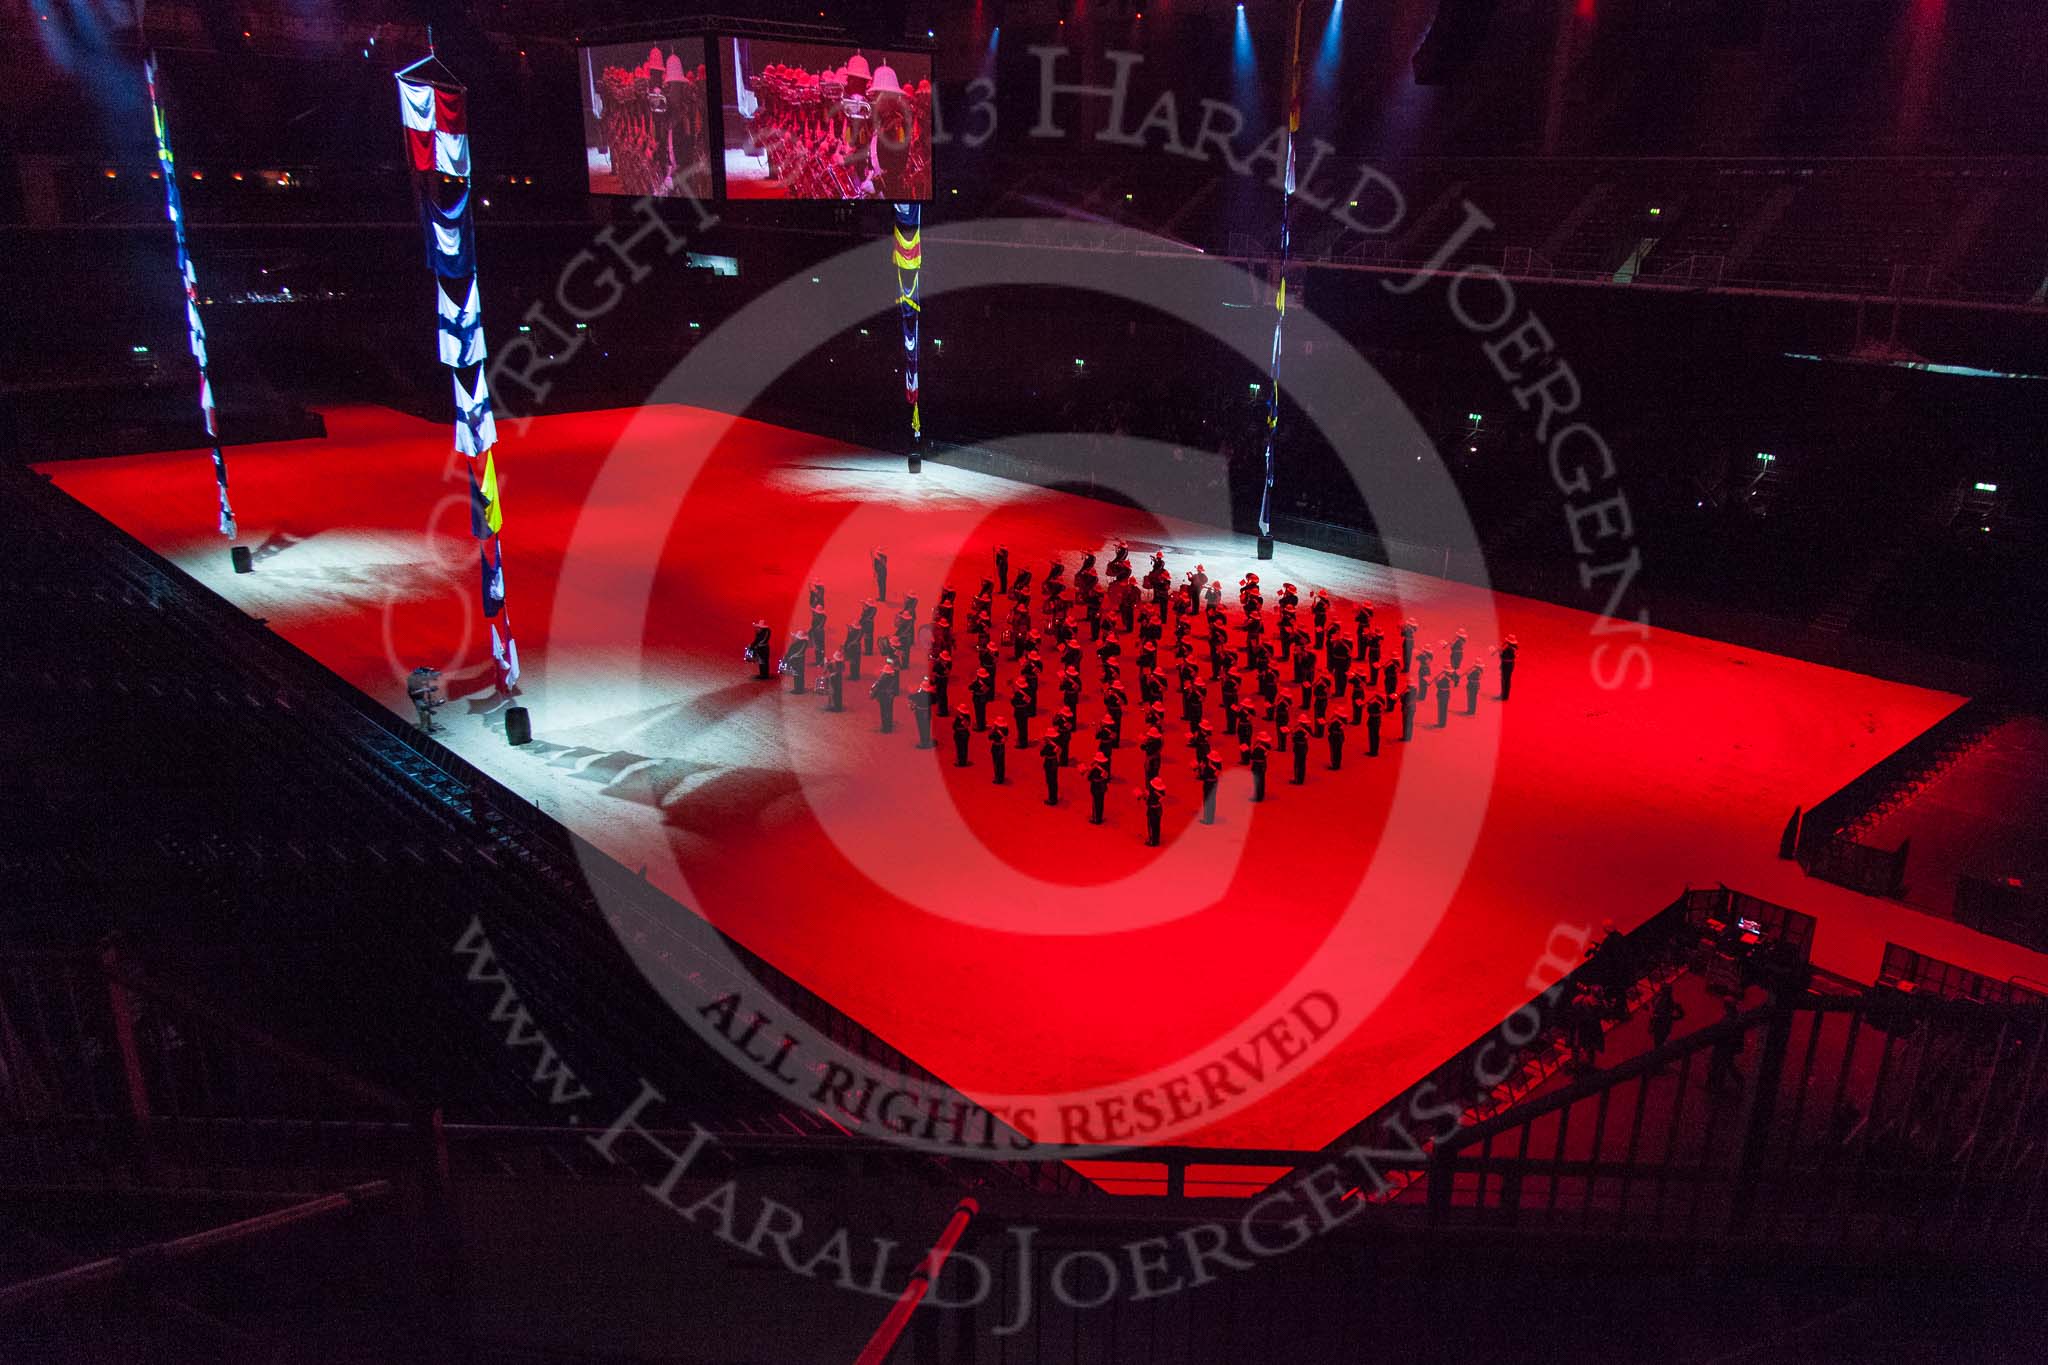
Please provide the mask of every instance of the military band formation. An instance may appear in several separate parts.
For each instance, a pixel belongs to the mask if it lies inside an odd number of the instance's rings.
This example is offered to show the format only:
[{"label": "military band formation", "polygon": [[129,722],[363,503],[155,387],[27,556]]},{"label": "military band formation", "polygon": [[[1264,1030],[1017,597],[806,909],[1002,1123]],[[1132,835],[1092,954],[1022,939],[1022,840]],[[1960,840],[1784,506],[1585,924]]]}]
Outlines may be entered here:
[{"label": "military band formation", "polygon": [[[920,630],[919,597],[908,594],[888,613],[888,558],[879,547],[871,554],[875,591],[831,646],[824,584],[810,585],[808,627],[792,633],[777,661],[768,622],[758,620],[745,654],[763,681],[786,675],[795,694],[823,694],[828,712],[847,710],[846,685],[866,683],[884,734],[895,732],[898,699],[906,699],[920,749],[935,749],[948,728],[954,767],[971,767],[977,742],[986,749],[993,783],[1007,785],[1009,752],[1037,744],[1047,806],[1060,805],[1063,772],[1083,765],[1092,823],[1101,824],[1127,734],[1144,778],[1134,793],[1145,809],[1148,845],[1160,843],[1169,729],[1190,755],[1204,823],[1215,822],[1217,789],[1228,745],[1252,778],[1251,801],[1265,801],[1269,764],[1278,759],[1295,785],[1306,784],[1314,755],[1330,770],[1341,770],[1350,744],[1367,760],[1380,756],[1383,729],[1398,727],[1398,742],[1410,742],[1433,704],[1435,728],[1449,727],[1455,702],[1476,715],[1489,670],[1502,703],[1510,698],[1519,644],[1512,634],[1489,652],[1492,667],[1477,657],[1463,630],[1431,647],[1418,642],[1419,624],[1411,616],[1390,635],[1368,601],[1342,608],[1319,589],[1303,604],[1295,584],[1282,583],[1269,619],[1264,588],[1255,572],[1238,580],[1236,621],[1224,605],[1224,586],[1198,563],[1176,583],[1161,551],[1141,576],[1120,539],[1104,566],[1089,552],[1071,575],[1057,558],[1036,583],[1029,567],[1012,572],[1008,547],[995,548],[992,576],[984,578],[958,624],[955,589],[943,589],[922,627],[928,638],[925,667],[915,688],[904,694]],[[1083,718],[1083,665],[1092,652],[1099,711]],[[1135,716],[1124,680],[1127,645],[1138,694]],[[1179,721],[1167,722],[1169,698],[1178,693]],[[873,680],[863,678],[863,660],[874,660]]]}]

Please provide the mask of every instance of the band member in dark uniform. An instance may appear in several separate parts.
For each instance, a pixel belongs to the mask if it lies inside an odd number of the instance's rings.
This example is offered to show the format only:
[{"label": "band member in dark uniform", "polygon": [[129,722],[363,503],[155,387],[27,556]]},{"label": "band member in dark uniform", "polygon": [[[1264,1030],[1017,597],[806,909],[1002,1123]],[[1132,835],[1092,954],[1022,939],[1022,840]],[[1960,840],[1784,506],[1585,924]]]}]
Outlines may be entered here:
[{"label": "band member in dark uniform", "polygon": [[1214,825],[1216,815],[1216,799],[1220,776],[1220,768],[1211,756],[1204,754],[1197,759],[1194,770],[1202,791],[1202,811],[1200,820],[1203,824]]},{"label": "band member in dark uniform", "polygon": [[1008,728],[1002,721],[998,720],[990,726],[988,741],[993,785],[1006,785],[1006,764],[1008,740]]},{"label": "band member in dark uniform", "polygon": [[970,682],[968,691],[972,704],[976,731],[988,730],[987,709],[993,699],[995,691],[994,678],[986,667],[978,670],[975,676]]},{"label": "band member in dark uniform", "polygon": [[1072,709],[1063,707],[1060,711],[1056,712],[1052,720],[1051,737],[1058,747],[1060,766],[1067,766],[1071,761],[1071,741],[1077,725],[1075,714]]},{"label": "band member in dark uniform", "polygon": [[1094,738],[1100,755],[1106,763],[1117,746],[1117,730],[1108,717],[1104,716],[1099,721],[1094,731]]},{"label": "band member in dark uniform", "polygon": [[876,653],[876,637],[877,603],[872,600],[864,602],[858,621],[862,636],[864,652],[869,655]]},{"label": "band member in dark uniform", "polygon": [[878,701],[880,716],[880,732],[884,734],[893,733],[893,708],[900,686],[899,675],[894,666],[885,661],[875,681],[870,687],[870,697]]},{"label": "band member in dark uniform", "polygon": [[1145,737],[1139,746],[1145,757],[1145,777],[1149,781],[1158,777],[1161,765],[1164,740],[1157,726],[1148,729]]},{"label": "band member in dark uniform", "polygon": [[1355,727],[1363,723],[1368,684],[1363,674],[1355,674],[1350,678],[1349,693],[1351,716],[1350,724]]},{"label": "band member in dark uniform", "polygon": [[1012,715],[1017,731],[1017,742],[1021,746],[1030,744],[1029,723],[1035,711],[1031,692],[1026,682],[1021,679],[1014,686],[1010,699]]},{"label": "band member in dark uniform", "polygon": [[826,615],[822,605],[822,588],[814,588],[814,595],[819,599],[810,609],[810,623],[808,633],[813,643],[814,655],[814,663],[821,665],[825,662],[826,652]]},{"label": "band member in dark uniform", "polygon": [[862,631],[859,621],[848,624],[840,652],[845,658],[847,665],[847,676],[857,681],[860,677],[860,662],[864,652]]},{"label": "band member in dark uniform", "polygon": [[1322,734],[1327,721],[1332,690],[1332,680],[1328,674],[1319,674],[1315,679],[1311,692],[1311,711],[1315,730],[1318,735]]},{"label": "band member in dark uniform", "polygon": [[997,577],[997,591],[1005,595],[1009,594],[1009,552],[1006,545],[998,545],[993,553]]},{"label": "band member in dark uniform", "polygon": [[875,547],[872,552],[871,561],[877,590],[876,597],[878,601],[887,602],[887,590],[888,556],[881,547]]},{"label": "band member in dark uniform", "polygon": [[1098,752],[1086,775],[1091,799],[1090,823],[1099,825],[1105,823],[1105,801],[1112,779],[1107,756]]},{"label": "band member in dark uniform", "polygon": [[1457,632],[1449,647],[1449,655],[1450,665],[1453,670],[1461,669],[1468,642],[1468,632],[1461,628]]},{"label": "band member in dark uniform", "polygon": [[1476,715],[1484,667],[1476,658],[1465,671],[1465,682],[1467,697],[1467,715]]},{"label": "band member in dark uniform", "polygon": [[1276,698],[1269,714],[1277,732],[1284,732],[1290,727],[1293,709],[1290,699],[1285,694]]},{"label": "band member in dark uniform", "polygon": [[782,670],[792,676],[793,681],[792,692],[798,694],[806,691],[805,678],[809,647],[809,638],[803,630],[792,633],[782,661]]},{"label": "band member in dark uniform", "polygon": [[1060,756],[1059,746],[1053,738],[1049,737],[1040,745],[1040,753],[1047,794],[1044,804],[1055,807],[1058,803]]},{"label": "band member in dark uniform", "polygon": [[1374,628],[1365,635],[1363,643],[1363,652],[1368,664],[1368,683],[1377,683],[1382,658],[1385,636],[1383,631]]},{"label": "band member in dark uniform", "polygon": [[969,747],[971,735],[973,731],[969,708],[962,704],[954,713],[952,729],[955,752],[955,768],[963,768],[969,765]]},{"label": "band member in dark uniform", "polygon": [[1123,718],[1127,703],[1127,697],[1122,685],[1112,682],[1104,691],[1103,701],[1107,718],[1112,730],[1112,737],[1108,746],[1112,751],[1120,746]]},{"label": "band member in dark uniform", "polygon": [[1340,770],[1342,766],[1345,731],[1344,723],[1341,717],[1330,717],[1325,732],[1329,748],[1329,769]]},{"label": "band member in dark uniform", "polygon": [[935,748],[932,731],[933,722],[932,709],[936,696],[930,680],[927,676],[912,693],[909,699],[919,736],[917,748],[928,749]]},{"label": "band member in dark uniform", "polygon": [[757,620],[753,625],[752,642],[745,652],[744,658],[757,663],[759,680],[769,680],[774,662],[771,651],[771,630],[766,620]]},{"label": "band member in dark uniform", "polygon": [[1447,727],[1450,699],[1457,680],[1457,675],[1448,669],[1437,675],[1435,690],[1437,706],[1437,725],[1439,729]]},{"label": "band member in dark uniform", "polygon": [[898,658],[906,662],[910,659],[916,635],[915,617],[909,610],[899,610],[895,617],[894,632]]},{"label": "band member in dark uniform", "polygon": [[1146,809],[1147,832],[1146,845],[1155,847],[1160,845],[1165,785],[1162,779],[1154,777],[1147,785],[1142,794]]},{"label": "band member in dark uniform", "polygon": [[1292,728],[1290,736],[1290,751],[1293,762],[1292,784],[1297,785],[1305,784],[1307,771],[1310,743],[1309,729],[1306,724],[1298,724]]},{"label": "band member in dark uniform", "polygon": [[1384,705],[1379,695],[1376,691],[1369,699],[1366,706],[1365,721],[1369,757],[1378,757],[1379,751]]},{"label": "band member in dark uniform", "polygon": [[950,679],[952,668],[952,654],[948,651],[941,650],[935,653],[930,666],[930,674],[935,695],[935,703],[941,716],[950,714],[952,707],[950,699]]},{"label": "band member in dark uniform", "polygon": [[1337,632],[1330,632],[1325,661],[1333,683],[1333,691],[1340,697],[1348,690],[1352,665],[1352,644],[1348,638]]},{"label": "band member in dark uniform", "polygon": [[1518,641],[1514,635],[1509,635],[1506,640],[1498,649],[1499,662],[1500,690],[1499,699],[1504,702],[1509,699],[1518,646]]},{"label": "band member in dark uniform", "polygon": [[1404,743],[1412,741],[1416,711],[1420,703],[1420,691],[1418,687],[1403,687],[1398,695],[1402,721],[1402,730],[1401,739]]},{"label": "band member in dark uniform", "polygon": [[1431,686],[1435,656],[1435,651],[1425,646],[1418,651],[1415,663],[1415,676],[1417,684],[1427,692]]},{"label": "band member in dark uniform", "polygon": [[1400,693],[1403,689],[1400,668],[1390,659],[1385,666],[1383,677],[1383,688],[1387,703],[1390,708],[1396,704]]},{"label": "band member in dark uniform", "polygon": [[1402,668],[1404,672],[1412,670],[1415,652],[1415,637],[1420,625],[1412,616],[1401,626],[1402,650]]},{"label": "band member in dark uniform", "polygon": [[1253,781],[1252,802],[1263,802],[1265,798],[1266,781],[1272,737],[1266,734],[1262,734],[1253,741],[1249,766]]},{"label": "band member in dark uniform", "polygon": [[825,678],[828,698],[827,711],[842,712],[844,708],[844,684],[847,672],[847,663],[843,652],[835,651],[826,664]]}]

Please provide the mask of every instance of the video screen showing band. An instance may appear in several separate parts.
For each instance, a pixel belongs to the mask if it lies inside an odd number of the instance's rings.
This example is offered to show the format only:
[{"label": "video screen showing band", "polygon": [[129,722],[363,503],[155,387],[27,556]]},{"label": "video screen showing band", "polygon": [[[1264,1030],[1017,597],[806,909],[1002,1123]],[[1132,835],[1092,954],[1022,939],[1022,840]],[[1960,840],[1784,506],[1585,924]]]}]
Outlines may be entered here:
[{"label": "video screen showing band", "polygon": [[931,59],[929,54],[747,38],[718,38],[724,94],[723,124],[726,197],[736,199],[928,201],[933,192]]},{"label": "video screen showing band", "polygon": [[591,193],[610,195],[708,198],[711,193],[711,137],[703,37],[685,37],[651,44],[640,42],[581,48],[580,53],[587,175]]}]

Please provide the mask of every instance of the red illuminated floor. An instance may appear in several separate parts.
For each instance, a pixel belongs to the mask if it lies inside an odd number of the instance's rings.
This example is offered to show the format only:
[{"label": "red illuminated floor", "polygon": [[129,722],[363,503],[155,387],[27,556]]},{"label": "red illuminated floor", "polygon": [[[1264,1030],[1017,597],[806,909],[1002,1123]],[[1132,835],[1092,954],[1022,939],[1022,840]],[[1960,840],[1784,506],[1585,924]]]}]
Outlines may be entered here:
[{"label": "red illuminated floor", "polygon": [[[1254,565],[1250,541],[1212,530],[1158,527],[1137,512],[931,465],[911,479],[899,459],[690,407],[552,416],[504,436],[507,581],[537,743],[512,750],[484,700],[447,708],[451,745],[970,1093],[1036,1104],[1040,1138],[1100,1138],[1115,1120],[1091,1101],[1086,1131],[1061,1125],[1059,1097],[1238,1050],[1205,1143],[1318,1145],[1523,1002],[1556,927],[1638,922],[1690,884],[1726,883],[1818,914],[1817,960],[1867,981],[1887,937],[1984,972],[2044,974],[2038,957],[1910,911],[1809,881],[1773,856],[1786,814],[1825,795],[1952,709],[1959,699],[1678,634],[1652,634],[1650,686],[1609,692],[1592,685],[1593,619],[1584,613],[1286,547],[1261,577],[1376,600],[1385,618],[1421,617],[1428,642],[1468,626],[1481,650],[1509,631],[1523,643],[1512,703],[1492,701],[1372,763],[1355,736],[1342,774],[1327,773],[1319,745],[1304,789],[1275,764],[1270,802],[1253,808],[1233,761],[1215,828],[1192,824],[1197,795],[1184,750],[1170,748],[1166,847],[1146,849],[1126,751],[1106,828],[1089,827],[1077,769],[1060,808],[1045,807],[1036,754],[1013,752],[1011,787],[993,788],[979,743],[973,768],[954,772],[948,746],[918,754],[907,715],[883,737],[862,684],[847,715],[753,680],[738,658],[754,616],[794,621],[812,577],[826,581],[834,635],[871,589],[869,547],[890,548],[892,596],[949,582],[971,596],[998,540],[1034,571],[1123,534],[1141,551],[1163,541],[1176,575],[1198,560],[1229,586]],[[466,501],[442,428],[377,409],[328,412],[329,439],[231,451],[235,499],[258,569],[236,577],[213,531],[207,460],[178,454],[52,466],[57,481],[379,699],[404,710],[403,674],[419,663],[443,664],[459,694],[485,675]],[[1286,1038],[1254,1037],[1311,988],[1346,996],[1330,1054],[1311,1064],[1280,1064]],[[1474,829],[1468,867],[1457,830]]]}]

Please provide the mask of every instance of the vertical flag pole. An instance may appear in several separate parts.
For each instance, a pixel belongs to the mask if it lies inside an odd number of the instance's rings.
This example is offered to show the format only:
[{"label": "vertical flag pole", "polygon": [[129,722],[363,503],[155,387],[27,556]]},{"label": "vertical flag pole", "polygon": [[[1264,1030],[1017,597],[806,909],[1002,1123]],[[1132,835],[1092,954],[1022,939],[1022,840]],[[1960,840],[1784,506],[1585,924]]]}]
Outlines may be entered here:
[{"label": "vertical flag pole", "polygon": [[1288,104],[1280,246],[1280,269],[1275,295],[1275,317],[1267,394],[1267,415],[1264,448],[1264,467],[1258,523],[1257,558],[1267,561],[1273,557],[1272,506],[1275,481],[1275,443],[1280,412],[1280,379],[1282,355],[1282,335],[1285,317],[1287,272],[1291,256],[1291,209],[1296,186],[1294,135],[1299,131],[1301,107],[1300,40],[1304,0],[1296,0],[1289,54],[1287,92]]},{"label": "vertical flag pole", "polygon": [[405,143],[425,239],[427,263],[434,277],[440,362],[452,371],[455,408],[454,447],[467,462],[472,534],[480,543],[481,605],[489,626],[500,691],[514,690],[521,672],[505,594],[501,533],[503,517],[494,452],[496,432],[486,377],[487,359],[481,321],[465,87],[430,49],[430,56],[395,73]]},{"label": "vertical flag pole", "polygon": [[238,531],[229,498],[227,469],[218,436],[217,421],[204,328],[200,315],[195,273],[189,250],[174,158],[169,139],[167,120],[158,93],[158,62],[153,50],[144,63],[161,177],[164,186],[167,215],[173,228],[177,263],[184,295],[189,345],[197,365],[199,380],[199,404],[209,442],[218,492],[219,532],[231,540]]},{"label": "vertical flag pole", "polygon": [[921,467],[922,439],[919,368],[921,353],[920,323],[921,235],[921,203],[895,203],[894,241],[892,257],[896,272],[904,351],[905,396],[910,408],[911,446],[909,456],[909,470],[915,474]]}]

